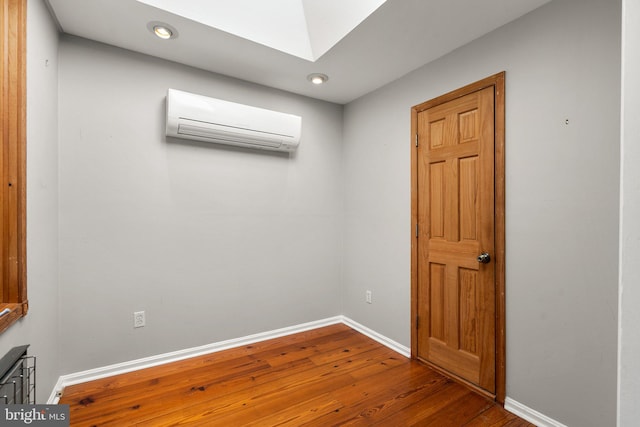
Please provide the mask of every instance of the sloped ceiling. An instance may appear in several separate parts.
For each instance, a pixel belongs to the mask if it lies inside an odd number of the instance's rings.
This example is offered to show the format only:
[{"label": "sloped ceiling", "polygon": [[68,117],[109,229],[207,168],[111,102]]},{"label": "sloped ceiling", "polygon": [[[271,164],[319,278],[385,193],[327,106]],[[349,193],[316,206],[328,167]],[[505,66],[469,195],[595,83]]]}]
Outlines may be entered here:
[{"label": "sloped ceiling", "polygon": [[[48,0],[63,32],[264,85],[328,101],[344,104],[384,85],[427,63],[533,10],[550,0],[352,0],[207,0]],[[170,40],[160,40],[147,29],[149,22],[166,22],[178,31],[178,37]],[[323,73],[329,76],[329,82],[319,86],[312,85],[306,78],[310,73]]]}]

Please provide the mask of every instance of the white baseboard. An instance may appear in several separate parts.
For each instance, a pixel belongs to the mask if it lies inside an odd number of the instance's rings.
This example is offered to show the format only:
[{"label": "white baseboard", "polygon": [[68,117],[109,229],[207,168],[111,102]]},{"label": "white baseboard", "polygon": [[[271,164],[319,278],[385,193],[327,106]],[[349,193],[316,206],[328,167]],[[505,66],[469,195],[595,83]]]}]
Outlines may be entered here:
[{"label": "white baseboard", "polygon": [[71,385],[82,383],[169,363],[251,344],[258,342],[289,335],[343,322],[341,315],[335,317],[293,326],[256,334],[177,351],[139,359],[61,376],[58,380],[54,389],[49,397],[48,404],[57,404],[64,388]]},{"label": "white baseboard", "polygon": [[[47,402],[49,404],[57,404],[64,388],[68,386],[165,364],[203,355],[248,345],[258,342],[294,334],[335,324],[342,323],[387,347],[405,357],[411,357],[410,349],[343,315],[330,318],[228,340],[130,361],[70,374],[60,376]],[[508,397],[505,400],[505,409],[534,424],[539,427],[566,427],[566,426]]]},{"label": "white baseboard", "polygon": [[344,316],[334,317],[284,328],[265,332],[205,345],[144,358],[79,372],[60,376],[47,402],[49,404],[57,404],[65,387],[72,385],[139,370],[225,350],[248,345],[258,342],[294,334],[335,324],[342,323],[405,356],[410,358],[410,350],[394,341]]},{"label": "white baseboard", "polygon": [[568,427],[563,424],[550,418],[543,414],[520,403],[506,396],[504,406],[506,410],[534,424],[538,427]]},{"label": "white baseboard", "polygon": [[396,352],[406,357],[411,358],[411,350],[407,347],[400,344],[370,329],[365,326],[358,323],[349,318],[344,316],[340,316],[342,323],[363,334]]}]

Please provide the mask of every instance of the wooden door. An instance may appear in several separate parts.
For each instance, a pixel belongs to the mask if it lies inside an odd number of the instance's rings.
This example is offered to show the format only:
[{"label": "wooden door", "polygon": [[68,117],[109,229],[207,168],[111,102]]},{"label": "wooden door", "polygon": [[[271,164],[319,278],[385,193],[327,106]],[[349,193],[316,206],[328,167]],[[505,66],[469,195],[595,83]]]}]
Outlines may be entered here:
[{"label": "wooden door", "polygon": [[436,366],[481,389],[487,394],[496,397],[496,294],[496,226],[495,203],[496,104],[495,86],[490,85],[441,102],[431,102],[422,109],[415,109],[414,124],[417,132],[414,176],[416,233],[416,251],[414,302],[416,318],[412,349],[415,357]]}]

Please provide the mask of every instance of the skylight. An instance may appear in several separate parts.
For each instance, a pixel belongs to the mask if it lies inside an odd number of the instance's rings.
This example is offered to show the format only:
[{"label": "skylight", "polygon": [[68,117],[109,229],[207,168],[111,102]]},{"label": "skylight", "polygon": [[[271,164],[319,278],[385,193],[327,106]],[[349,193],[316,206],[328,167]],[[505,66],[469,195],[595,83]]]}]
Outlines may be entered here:
[{"label": "skylight", "polygon": [[383,4],[387,0],[204,0],[136,0],[142,3],[158,8],[179,16],[298,57],[312,62],[316,61]]}]

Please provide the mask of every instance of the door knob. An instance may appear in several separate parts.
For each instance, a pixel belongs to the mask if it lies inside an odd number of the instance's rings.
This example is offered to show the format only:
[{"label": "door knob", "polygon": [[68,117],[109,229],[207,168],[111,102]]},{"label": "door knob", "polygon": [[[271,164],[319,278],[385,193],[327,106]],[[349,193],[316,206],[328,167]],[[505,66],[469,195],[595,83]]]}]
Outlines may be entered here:
[{"label": "door knob", "polygon": [[490,253],[484,252],[477,257],[477,261],[480,263],[486,264],[490,262],[491,258],[489,254]]}]

